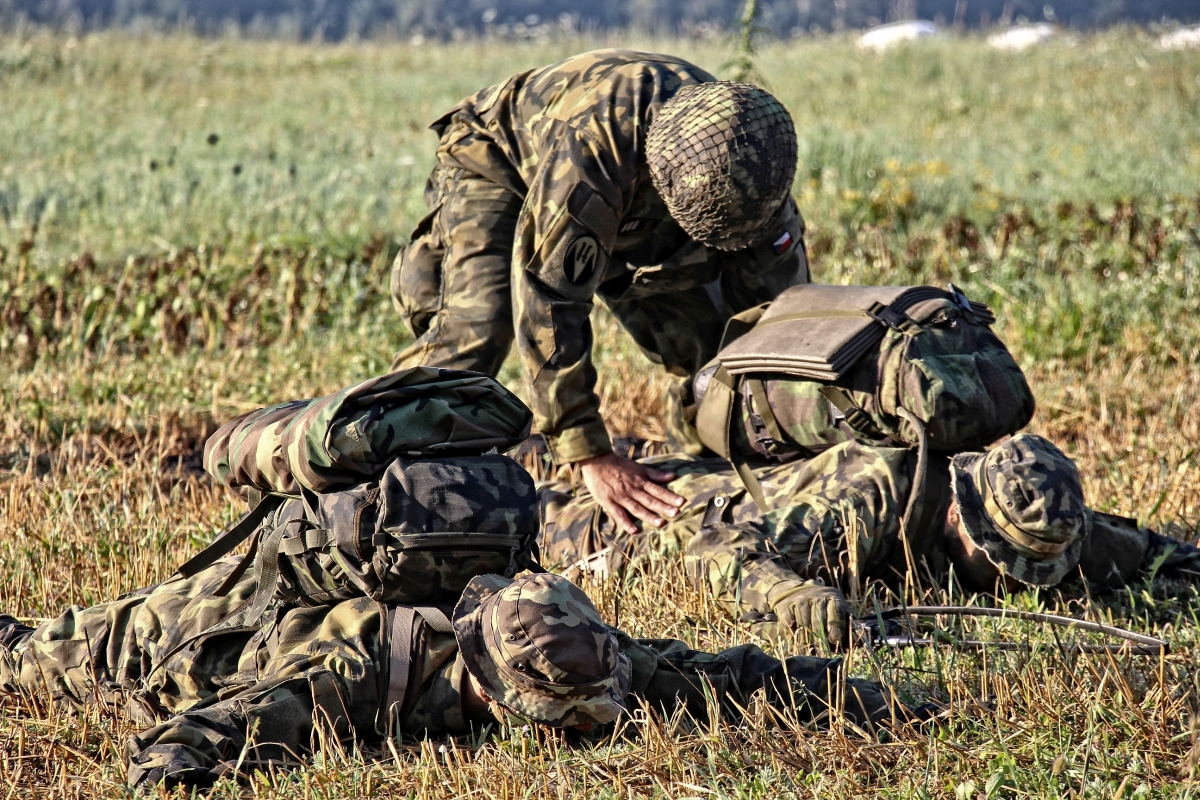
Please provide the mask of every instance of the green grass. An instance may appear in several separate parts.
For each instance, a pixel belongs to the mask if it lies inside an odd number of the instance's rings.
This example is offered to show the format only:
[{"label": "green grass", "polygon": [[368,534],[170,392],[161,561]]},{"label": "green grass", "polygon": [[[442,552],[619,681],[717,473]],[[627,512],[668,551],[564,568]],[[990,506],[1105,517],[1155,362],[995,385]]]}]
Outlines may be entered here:
[{"label": "green grass", "polygon": [[[509,74],[601,43],[319,46],[269,42],[99,35],[79,39],[0,36],[0,569],[0,610],[38,617],[160,580],[237,513],[226,495],[194,472],[196,445],[222,420],[258,405],[323,393],[384,370],[407,335],[386,294],[391,260],[424,210],[421,193],[436,142],[426,126],[465,95]],[[795,193],[806,218],[815,279],[827,282],[954,282],[998,311],[997,329],[1029,374],[1040,404],[1032,428],[1062,444],[1080,463],[1089,502],[1193,539],[1200,533],[1200,186],[1200,55],[1156,50],[1149,35],[1121,29],[1018,54],[995,53],[972,37],[877,55],[859,53],[847,39],[765,44],[755,67],[797,119],[801,158]],[[505,796],[952,797],[1181,796],[1196,736],[1195,589],[1161,582],[1083,601],[1044,593],[1010,602],[1102,618],[1172,639],[1176,652],[1162,664],[1146,659],[1062,656],[1045,630],[1009,625],[985,635],[1030,636],[1045,647],[1036,653],[981,656],[932,651],[849,659],[856,674],[881,674],[912,699],[954,699],[956,708],[944,733],[876,743],[846,733],[778,732],[763,723],[710,732],[639,722],[640,738],[608,748],[563,748],[553,739],[516,731],[477,752],[461,741],[444,755],[436,742],[374,762],[328,750],[310,770],[255,784],[258,796]],[[137,730],[120,709],[104,707],[74,718],[47,706],[0,706],[0,785],[15,795],[120,796],[123,739]],[[627,581],[590,587],[603,611],[632,630],[717,647],[746,638],[684,586],[676,565],[659,564]],[[596,340],[605,415],[616,433],[660,434],[662,379],[601,309]],[[630,41],[620,44],[677,52],[715,71],[731,54],[723,43]],[[511,360],[501,377],[519,389],[519,374]]]}]

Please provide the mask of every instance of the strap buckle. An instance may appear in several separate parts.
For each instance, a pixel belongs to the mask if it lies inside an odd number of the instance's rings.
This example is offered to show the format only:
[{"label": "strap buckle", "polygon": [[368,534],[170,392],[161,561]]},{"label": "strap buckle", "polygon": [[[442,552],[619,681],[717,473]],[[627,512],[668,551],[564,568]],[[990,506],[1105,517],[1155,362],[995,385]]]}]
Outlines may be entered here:
[{"label": "strap buckle", "polygon": [[885,306],[877,301],[867,310],[866,314],[887,327],[906,334],[915,334],[920,332],[920,326],[904,313],[890,306]]}]

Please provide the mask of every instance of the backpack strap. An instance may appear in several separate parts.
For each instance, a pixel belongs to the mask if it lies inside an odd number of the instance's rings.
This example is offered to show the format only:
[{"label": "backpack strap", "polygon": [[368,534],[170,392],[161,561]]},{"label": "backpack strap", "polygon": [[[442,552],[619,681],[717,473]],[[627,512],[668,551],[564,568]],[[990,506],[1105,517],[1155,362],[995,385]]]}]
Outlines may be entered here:
[{"label": "backpack strap", "polygon": [[829,385],[820,386],[819,392],[824,397],[841,412],[847,423],[856,430],[873,438],[882,438],[883,434],[863,409],[855,405],[848,393],[842,388]]},{"label": "backpack strap", "polygon": [[731,445],[731,433],[735,418],[733,411],[738,396],[735,379],[722,364],[711,378],[703,400],[697,412],[696,427],[707,446],[729,461],[737,473],[741,482],[762,512],[766,513],[769,509],[760,483],[741,454],[733,452]]},{"label": "backpack strap", "polygon": [[748,400],[744,405],[751,423],[755,429],[757,442],[770,454],[777,455],[783,450],[795,451],[801,458],[810,459],[817,455],[813,450],[797,442],[783,430],[773,412],[763,379],[746,376],[743,381],[749,395]]},{"label": "backpack strap", "polygon": [[912,424],[918,432],[917,464],[912,477],[905,512],[900,521],[900,534],[905,556],[906,567],[909,577],[906,583],[919,584],[919,576],[916,570],[916,562],[911,543],[911,527],[916,518],[916,510],[922,506],[928,469],[928,437],[925,427],[918,418],[902,406],[898,406],[897,411],[899,416]]},{"label": "backpack strap", "polygon": [[389,737],[394,735],[395,729],[401,721],[413,664],[413,647],[414,635],[419,619],[416,609],[410,606],[396,606],[390,608],[381,628],[388,631],[388,682],[383,708],[387,722],[385,729]]},{"label": "backpack strap", "polygon": [[449,617],[444,610],[435,606],[413,606],[414,609],[435,632],[446,634],[452,634],[454,631]]},{"label": "backpack strap", "polygon": [[311,527],[303,530],[294,535],[283,537],[278,550],[281,555],[295,556],[311,550],[320,549],[333,540],[333,534],[325,528]]},{"label": "backpack strap", "polygon": [[264,497],[239,520],[199,553],[180,566],[176,573],[185,578],[193,577],[233,550],[255,532],[266,517],[283,504],[285,497],[271,494]]},{"label": "backpack strap", "polygon": [[422,622],[437,633],[452,634],[453,628],[446,611],[434,606],[414,606],[401,605],[391,607],[381,606],[381,633],[386,631],[386,646],[379,651],[388,653],[387,687],[382,710],[388,722],[383,728],[389,737],[394,735],[408,704],[410,686],[414,667],[416,645],[420,644],[419,629]]}]

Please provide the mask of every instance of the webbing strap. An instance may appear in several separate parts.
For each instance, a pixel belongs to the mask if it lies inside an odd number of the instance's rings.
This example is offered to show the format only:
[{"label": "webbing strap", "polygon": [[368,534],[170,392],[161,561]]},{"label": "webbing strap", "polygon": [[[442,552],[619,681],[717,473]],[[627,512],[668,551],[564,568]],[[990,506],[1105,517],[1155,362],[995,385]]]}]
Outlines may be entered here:
[{"label": "webbing strap", "polygon": [[784,434],[771,408],[763,381],[755,378],[748,378],[746,382],[752,397],[755,411],[761,420],[768,436],[773,440],[781,444],[785,442]]},{"label": "webbing strap", "polygon": [[826,385],[819,388],[820,394],[841,411],[848,424],[860,432],[872,437],[882,437],[882,433],[863,409],[855,405],[847,392],[839,387]]},{"label": "webbing strap", "polygon": [[177,573],[185,578],[190,578],[205,569],[230,552],[249,537],[269,514],[283,504],[285,498],[273,495],[264,498],[238,521],[199,553],[180,566]]},{"label": "webbing strap", "polygon": [[[708,394],[714,394],[714,390],[722,392],[719,414],[711,419],[701,419],[708,403],[702,405],[697,417],[697,427],[702,423],[721,426],[720,442],[709,443],[709,447],[727,458],[737,473],[743,485],[762,513],[767,513],[769,509],[760,483],[741,453],[735,453],[732,444],[732,428],[736,420],[732,410],[738,393],[734,390],[735,382],[723,365],[713,375],[705,400],[709,400]],[[723,451],[712,445],[722,446]]]},{"label": "webbing strap", "polygon": [[389,629],[389,639],[390,645],[388,686],[384,707],[388,722],[387,728],[389,736],[393,735],[403,709],[407,693],[412,665],[412,650],[414,630],[417,622],[417,609],[407,606],[398,606],[391,609],[391,617]]},{"label": "webbing strap", "polygon": [[707,389],[696,414],[695,426],[703,443],[719,455],[726,458],[730,457],[730,428],[734,405],[737,400],[736,381],[722,364],[710,378]]},{"label": "webbing strap", "polygon": [[905,511],[900,523],[900,532],[905,555],[907,570],[913,583],[919,585],[919,577],[909,535],[916,510],[920,505],[924,495],[928,463],[928,439],[925,427],[918,418],[902,406],[898,406],[897,414],[915,427],[918,433],[917,465],[913,475]]},{"label": "webbing strap", "polygon": [[252,539],[249,549],[242,559],[226,578],[213,594],[220,597],[227,596],[234,586],[239,582],[255,559],[259,547],[260,537],[256,534]]},{"label": "webbing strap", "polygon": [[264,536],[259,537],[259,554],[257,559],[255,572],[257,585],[254,593],[223,619],[204,631],[204,635],[230,629],[257,625],[261,620],[270,602],[274,596],[279,577],[278,555],[280,542],[287,525],[278,525]]},{"label": "webbing strap", "polygon": [[322,528],[309,528],[296,535],[283,538],[280,544],[279,553],[283,555],[295,556],[311,550],[320,549],[332,539],[330,531]]},{"label": "webbing strap", "polygon": [[758,441],[769,454],[777,455],[781,452],[794,452],[806,459],[814,458],[817,454],[810,448],[800,444],[783,429],[774,413],[770,404],[764,380],[746,377],[744,381],[751,394],[755,412],[751,416],[757,430],[759,430],[759,423],[769,439],[765,440],[759,435]]},{"label": "webbing strap", "polygon": [[260,621],[275,593],[279,578],[279,545],[287,526],[281,524],[261,538],[259,558],[256,563],[257,586],[255,592],[247,601],[244,606],[215,628],[220,629],[236,620],[237,624],[253,626]]},{"label": "webbing strap", "polygon": [[446,613],[441,609],[433,606],[414,606],[413,608],[435,632],[446,634],[453,633],[453,628],[450,620]]},{"label": "webbing strap", "polygon": [[770,509],[766,501],[762,486],[750,466],[740,456],[730,459],[743,485],[760,510],[764,514],[768,513]]}]

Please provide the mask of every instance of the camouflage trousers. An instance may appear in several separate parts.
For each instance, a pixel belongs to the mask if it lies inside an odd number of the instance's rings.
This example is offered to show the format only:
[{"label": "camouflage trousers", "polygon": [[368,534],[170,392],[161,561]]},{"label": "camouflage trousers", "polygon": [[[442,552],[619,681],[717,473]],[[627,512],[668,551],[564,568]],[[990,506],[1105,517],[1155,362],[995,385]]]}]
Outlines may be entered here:
[{"label": "camouflage trousers", "polygon": [[238,659],[250,634],[219,636],[197,648],[180,652],[166,664],[161,658],[189,638],[215,624],[253,592],[253,584],[242,582],[225,597],[211,596],[229,570],[228,561],[185,581],[174,581],[149,589],[141,590],[89,608],[73,606],[42,625],[10,651],[0,649],[0,692],[42,692],[78,705],[132,691],[156,698],[155,708],[172,713],[204,700],[219,691],[213,676],[226,676],[238,672]]},{"label": "camouflage trousers", "polygon": [[241,580],[224,598],[213,595],[237,561],[226,559],[188,580],[177,579],[89,608],[72,607],[32,631],[8,639],[0,650],[0,694],[50,695],[73,704],[126,701],[133,718],[151,727],[131,739],[127,747],[129,784],[156,783],[165,776],[178,783],[207,784],[241,760],[244,768],[292,762],[309,747],[318,720],[340,737],[374,728],[379,699],[377,675],[380,614],[375,602],[365,597],[326,607],[270,611],[261,627],[202,634],[248,598],[256,587],[253,580]]}]

